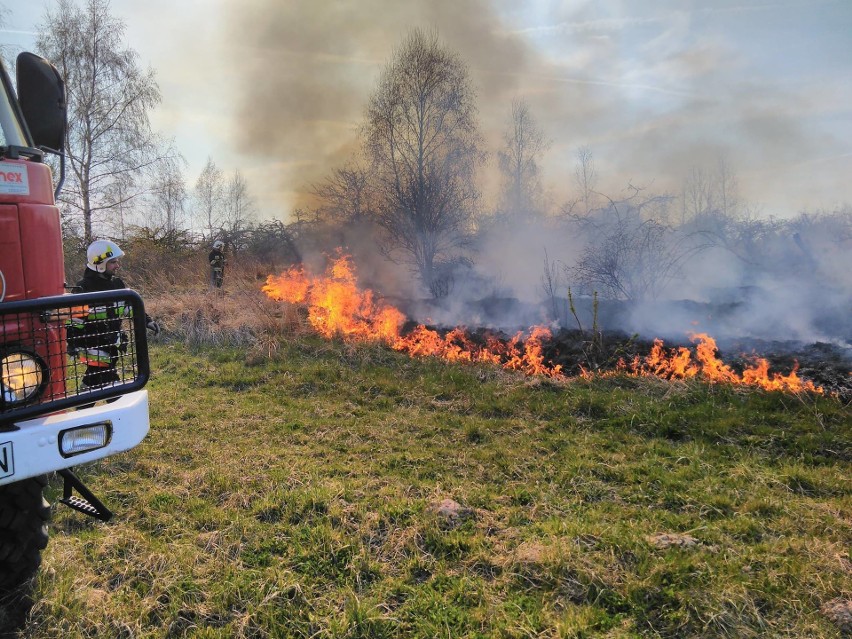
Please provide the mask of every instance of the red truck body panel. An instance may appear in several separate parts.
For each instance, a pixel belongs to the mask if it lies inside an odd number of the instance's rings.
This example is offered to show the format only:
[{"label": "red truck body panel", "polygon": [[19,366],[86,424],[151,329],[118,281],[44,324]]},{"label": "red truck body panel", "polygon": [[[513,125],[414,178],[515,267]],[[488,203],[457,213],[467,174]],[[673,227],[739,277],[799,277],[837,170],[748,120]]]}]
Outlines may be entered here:
[{"label": "red truck body panel", "polygon": [[62,294],[64,290],[64,263],[60,217],[58,209],[54,204],[50,169],[46,164],[21,160],[3,160],[0,164],[0,176],[5,175],[4,166],[14,166],[26,173],[28,193],[4,192],[4,181],[0,179],[0,262],[6,289],[2,301],[14,301]]},{"label": "red truck body panel", "polygon": [[[0,262],[5,288],[1,300],[6,302],[60,295],[64,292],[64,265],[60,216],[54,201],[50,168],[46,164],[21,160],[2,160],[0,166]],[[19,318],[16,326],[5,324],[2,332],[6,337],[33,344],[37,353],[54,373],[48,381],[42,402],[65,396],[65,378],[56,372],[64,370],[65,353],[60,349],[65,340],[63,323],[59,320],[40,327],[43,338],[33,337],[36,333],[35,318]]]}]

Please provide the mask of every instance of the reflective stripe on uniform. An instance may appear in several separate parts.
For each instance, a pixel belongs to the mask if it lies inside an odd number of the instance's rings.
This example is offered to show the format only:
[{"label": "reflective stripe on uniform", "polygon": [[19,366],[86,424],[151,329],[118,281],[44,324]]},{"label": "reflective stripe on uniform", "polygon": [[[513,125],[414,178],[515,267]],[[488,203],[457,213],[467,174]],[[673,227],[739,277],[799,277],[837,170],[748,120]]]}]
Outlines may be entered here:
[{"label": "reflective stripe on uniform", "polygon": [[81,318],[75,317],[66,320],[66,327],[68,328],[81,329],[85,327],[85,320]]},{"label": "reflective stripe on uniform", "polygon": [[108,318],[108,307],[104,306],[98,307],[91,307],[88,316],[88,320],[102,320]]},{"label": "reflective stripe on uniform", "polygon": [[[90,308],[87,319],[92,320],[101,320],[124,317],[132,317],[132,307],[120,301],[114,306],[102,306]],[[110,314],[111,309],[113,313],[111,318]]]},{"label": "reflective stripe on uniform", "polygon": [[81,362],[94,367],[111,367],[113,358],[107,351],[91,348],[80,352],[79,358]]}]

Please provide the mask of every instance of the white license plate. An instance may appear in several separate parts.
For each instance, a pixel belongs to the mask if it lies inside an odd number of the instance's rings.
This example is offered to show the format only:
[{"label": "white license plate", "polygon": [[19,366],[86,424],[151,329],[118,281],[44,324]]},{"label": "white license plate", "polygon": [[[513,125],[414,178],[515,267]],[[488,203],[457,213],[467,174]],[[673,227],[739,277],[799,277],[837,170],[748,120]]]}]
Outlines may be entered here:
[{"label": "white license plate", "polygon": [[9,441],[0,443],[0,478],[4,478],[14,474],[14,459],[12,443],[13,442]]}]

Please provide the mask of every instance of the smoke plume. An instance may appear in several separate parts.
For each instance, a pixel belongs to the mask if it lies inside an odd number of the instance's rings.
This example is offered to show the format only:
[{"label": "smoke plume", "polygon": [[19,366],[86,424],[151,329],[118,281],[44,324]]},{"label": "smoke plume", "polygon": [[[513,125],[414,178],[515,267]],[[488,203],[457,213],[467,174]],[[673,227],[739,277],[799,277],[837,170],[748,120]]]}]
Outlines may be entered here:
[{"label": "smoke plume", "polygon": [[[510,3],[469,0],[328,2],[245,0],[229,10],[227,36],[240,44],[244,68],[238,85],[241,152],[266,156],[278,163],[281,192],[298,193],[289,208],[311,205],[310,187],[356,153],[365,107],[383,68],[410,28],[436,28],[441,39],[468,63],[478,97],[481,126],[492,153],[500,143],[514,97],[523,97],[552,145],[543,165],[544,195],[555,215],[579,196],[573,177],[578,146],[594,150],[600,190],[618,201],[629,186],[679,198],[691,167],[712,165],[720,157],[734,158],[742,200],[757,203],[739,214],[763,210],[766,218],[783,205],[786,216],[808,207],[825,207],[826,185],[831,184],[835,208],[844,191],[836,190],[852,161],[842,135],[830,126],[852,100],[840,100],[827,55],[824,73],[812,75],[806,87],[770,79],[757,52],[766,43],[758,24],[781,28],[782,14],[765,7],[655,11],[637,4],[633,15],[619,14],[590,2],[522,9]],[[850,341],[850,240],[816,227],[804,230],[797,245],[790,230],[768,232],[744,254],[718,240],[681,262],[674,277],[649,301],[601,305],[601,320],[616,328],[648,335],[683,335],[690,330],[790,339]],[[591,302],[571,276],[588,240],[567,225],[525,223],[514,228],[505,226],[479,241],[472,272],[458,278],[451,295],[440,303],[412,302],[411,312],[440,323],[520,324],[542,320],[591,326]],[[548,297],[541,278],[548,260],[560,275],[558,301]],[[422,293],[403,289],[413,280],[397,270],[386,292],[413,300]],[[577,285],[577,318],[566,308],[567,289]],[[375,261],[367,267],[370,281],[382,284],[382,268]],[[849,209],[837,209],[843,232],[848,232]],[[486,193],[485,206],[493,206],[493,194]]]}]

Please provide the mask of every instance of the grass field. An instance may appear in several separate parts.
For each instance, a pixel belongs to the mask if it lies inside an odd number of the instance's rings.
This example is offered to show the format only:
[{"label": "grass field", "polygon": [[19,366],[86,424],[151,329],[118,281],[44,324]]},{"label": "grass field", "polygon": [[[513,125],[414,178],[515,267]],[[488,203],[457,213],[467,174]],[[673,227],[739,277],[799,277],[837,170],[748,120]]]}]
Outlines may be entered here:
[{"label": "grass field", "polygon": [[267,357],[232,347],[190,350],[182,345],[157,344],[152,350],[151,433],[138,449],[77,471],[116,514],[106,525],[62,507],[56,511],[26,638],[441,637],[842,637],[843,613],[852,596],[852,424],[849,408],[834,399],[628,377],[555,382],[479,367],[411,359],[384,349],[301,338],[268,345]]}]

